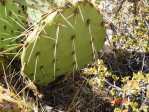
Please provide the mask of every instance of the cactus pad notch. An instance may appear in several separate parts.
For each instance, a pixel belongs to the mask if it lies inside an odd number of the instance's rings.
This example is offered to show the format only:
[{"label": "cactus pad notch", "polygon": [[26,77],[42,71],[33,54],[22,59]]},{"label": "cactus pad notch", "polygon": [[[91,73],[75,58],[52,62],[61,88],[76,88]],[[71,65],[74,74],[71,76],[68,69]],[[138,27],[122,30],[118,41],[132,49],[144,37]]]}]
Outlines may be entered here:
[{"label": "cactus pad notch", "polygon": [[91,63],[97,56],[97,51],[99,51],[102,47],[104,43],[105,31],[105,29],[102,23],[102,17],[97,9],[91,3],[87,2],[79,2],[74,5],[75,6],[70,6],[63,9],[58,10],[49,15],[39,24],[29,36],[26,41],[24,46],[22,55],[21,59],[22,63],[22,73],[27,75],[32,79],[30,80],[34,80],[36,84],[40,85],[45,86],[50,82],[55,80],[55,78],[63,74],[69,73],[78,70],[82,68],[87,64]]}]

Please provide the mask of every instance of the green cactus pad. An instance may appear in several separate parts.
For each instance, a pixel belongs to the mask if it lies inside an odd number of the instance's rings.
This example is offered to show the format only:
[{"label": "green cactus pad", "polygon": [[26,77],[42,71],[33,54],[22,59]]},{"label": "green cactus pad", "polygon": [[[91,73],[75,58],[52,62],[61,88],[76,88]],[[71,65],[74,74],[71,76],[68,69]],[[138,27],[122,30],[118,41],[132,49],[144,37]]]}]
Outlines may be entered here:
[{"label": "green cactus pad", "polygon": [[7,49],[11,47],[11,48],[16,46],[16,41],[17,39],[18,41],[17,36],[21,34],[21,32],[25,30],[25,25],[27,24],[26,21],[27,16],[26,15],[26,9],[24,0],[0,0],[0,51],[6,50]]},{"label": "green cactus pad", "polygon": [[102,47],[104,43],[105,31],[105,29],[102,23],[102,17],[99,12],[91,3],[87,2],[79,2],[74,5],[75,6],[70,6],[58,11],[54,12],[46,17],[45,18],[38,27],[35,27],[35,30],[30,34],[25,43],[23,51],[21,61],[22,59],[22,73],[28,75],[31,79],[35,81],[36,84],[42,85],[46,85],[50,82],[54,81],[56,77],[60,76],[60,75],[72,72],[78,70],[82,68],[87,64],[92,63],[97,56],[97,51],[99,51]]}]

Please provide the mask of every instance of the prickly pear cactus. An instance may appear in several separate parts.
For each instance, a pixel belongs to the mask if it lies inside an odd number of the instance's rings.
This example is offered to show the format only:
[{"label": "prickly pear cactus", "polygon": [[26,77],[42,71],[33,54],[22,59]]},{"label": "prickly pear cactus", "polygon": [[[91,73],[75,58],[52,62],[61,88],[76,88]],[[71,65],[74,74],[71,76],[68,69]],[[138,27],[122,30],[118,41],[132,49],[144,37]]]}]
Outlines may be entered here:
[{"label": "prickly pear cactus", "polygon": [[19,40],[19,36],[21,33],[21,32],[25,30],[25,27],[27,23],[26,20],[27,20],[26,17],[27,19],[26,12],[26,8],[24,0],[0,0],[0,52],[7,49],[8,51],[8,47],[9,48],[13,49],[12,48],[16,47],[16,41]]},{"label": "prickly pear cactus", "polygon": [[95,6],[88,2],[79,2],[75,4],[76,5],[66,7],[66,8],[58,10],[46,16],[45,17],[37,27],[36,25],[34,31],[30,34],[25,43],[21,59],[22,61],[22,73],[27,75],[38,84],[41,85],[47,85],[49,82],[54,81],[55,78],[63,74],[72,72],[80,69],[97,58],[97,51],[99,51],[102,47],[104,43],[105,31],[105,29],[102,23],[102,17],[99,12],[95,7]]}]

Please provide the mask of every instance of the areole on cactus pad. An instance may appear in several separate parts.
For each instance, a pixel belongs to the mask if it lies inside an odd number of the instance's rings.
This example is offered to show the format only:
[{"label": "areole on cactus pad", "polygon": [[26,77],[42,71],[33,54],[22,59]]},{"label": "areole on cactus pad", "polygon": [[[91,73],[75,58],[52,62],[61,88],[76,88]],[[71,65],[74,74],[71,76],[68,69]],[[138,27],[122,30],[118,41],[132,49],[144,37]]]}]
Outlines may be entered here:
[{"label": "areole on cactus pad", "polygon": [[19,36],[25,29],[25,27],[27,23],[26,6],[25,2],[23,1],[25,0],[0,0],[0,52],[4,50],[9,50],[9,48],[10,48],[16,47],[16,45],[17,42],[15,41],[19,40]]},{"label": "areole on cactus pad", "polygon": [[26,41],[24,46],[22,55],[21,59],[22,63],[22,73],[28,76],[33,80],[34,80],[36,84],[41,85],[46,85],[50,82],[55,80],[55,78],[63,74],[69,73],[78,70],[82,68],[87,64],[93,62],[97,57],[97,53],[102,47],[104,43],[105,31],[105,27],[104,29],[102,17],[96,7],[92,4],[88,2],[84,1],[85,2],[79,2],[74,5],[70,6],[70,5],[66,7],[55,11],[49,14],[45,15],[44,19],[36,26],[33,32],[31,32]]}]

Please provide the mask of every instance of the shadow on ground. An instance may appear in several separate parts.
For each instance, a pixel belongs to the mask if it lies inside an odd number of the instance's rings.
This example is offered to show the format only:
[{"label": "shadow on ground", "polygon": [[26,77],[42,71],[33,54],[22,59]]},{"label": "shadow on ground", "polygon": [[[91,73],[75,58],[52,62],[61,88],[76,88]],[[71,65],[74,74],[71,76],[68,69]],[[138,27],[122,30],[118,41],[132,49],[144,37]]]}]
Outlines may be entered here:
[{"label": "shadow on ground", "polygon": [[109,70],[113,72],[114,74],[126,76],[124,75],[132,75],[133,72],[136,72],[141,71],[145,73],[148,73],[149,71],[149,52],[143,53],[145,52],[138,52],[134,51],[130,52],[122,49],[117,49],[112,52],[107,54],[105,52],[101,57],[101,58],[104,62],[104,63],[108,69]]},{"label": "shadow on ground", "polygon": [[[45,95],[42,100],[45,104],[50,106],[54,108],[52,112],[56,112],[56,110],[62,110],[68,112],[112,112],[112,107],[108,99],[106,99],[106,97],[102,95],[98,95],[93,92],[91,87],[89,86],[85,80],[78,75],[75,75],[75,77],[68,77],[61,82],[55,82],[49,86],[41,89],[41,90],[44,94]],[[51,111],[52,110],[48,111],[51,112]]]}]

